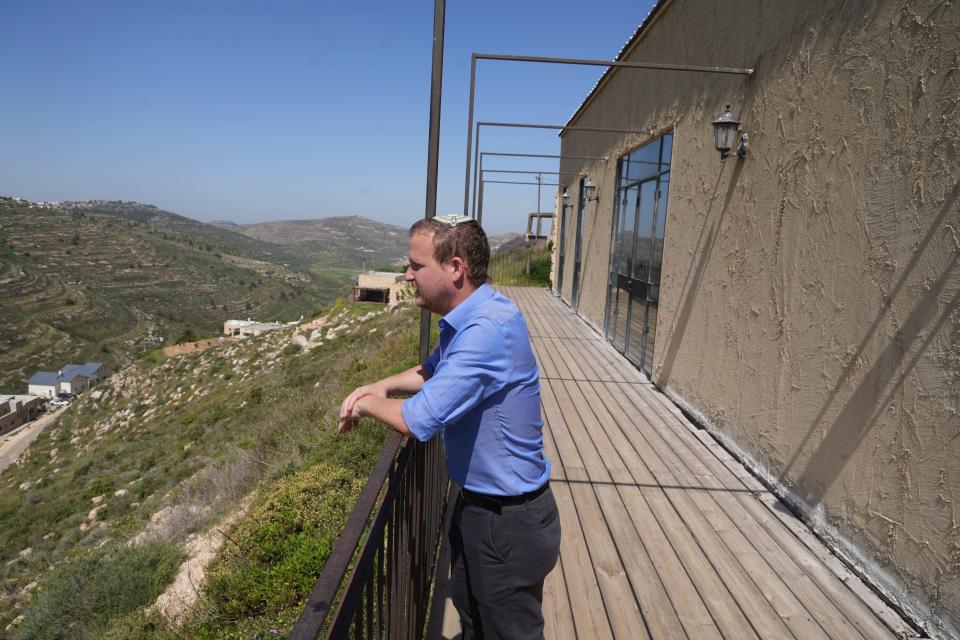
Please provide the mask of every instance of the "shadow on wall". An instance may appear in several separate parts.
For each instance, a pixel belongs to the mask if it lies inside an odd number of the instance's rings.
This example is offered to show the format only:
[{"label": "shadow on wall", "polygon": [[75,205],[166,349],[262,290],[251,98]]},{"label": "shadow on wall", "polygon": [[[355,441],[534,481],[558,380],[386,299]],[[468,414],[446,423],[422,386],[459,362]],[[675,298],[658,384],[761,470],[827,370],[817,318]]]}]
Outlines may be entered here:
[{"label": "shadow on wall", "polygon": [[[810,506],[819,503],[838,477],[877,420],[892,400],[931,342],[960,303],[960,289],[947,303],[944,311],[931,326],[931,321],[939,299],[949,284],[951,276],[960,262],[960,254],[956,254],[938,279],[931,284],[914,309],[849,398],[797,480],[797,492]],[[917,248],[875,319],[791,458],[781,473],[780,482],[785,481],[823,419],[856,369],[862,355],[935,234],[954,205],[960,191],[957,185],[946,200],[942,209]],[[929,325],[929,330],[917,345],[921,332]],[[914,356],[904,364],[904,358],[913,350]]]},{"label": "shadow on wall", "polygon": [[722,170],[718,175],[710,201],[711,204],[706,213],[706,220],[695,248],[699,258],[696,268],[689,270],[680,294],[683,306],[676,315],[668,334],[666,351],[661,362],[661,366],[657,376],[657,384],[665,388],[669,382],[673,367],[695,304],[700,286],[710,260],[715,243],[724,218],[727,212],[743,166],[743,162],[735,162],[719,217],[711,225],[709,221],[723,174]]}]

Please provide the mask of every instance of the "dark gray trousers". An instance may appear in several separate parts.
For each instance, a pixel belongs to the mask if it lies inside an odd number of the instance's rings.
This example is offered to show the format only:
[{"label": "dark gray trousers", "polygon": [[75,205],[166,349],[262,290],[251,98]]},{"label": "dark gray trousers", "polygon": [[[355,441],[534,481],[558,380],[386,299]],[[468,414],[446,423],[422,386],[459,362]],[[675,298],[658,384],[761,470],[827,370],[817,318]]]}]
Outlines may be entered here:
[{"label": "dark gray trousers", "polygon": [[543,638],[542,598],[544,580],[558,560],[560,541],[560,519],[552,491],[548,489],[530,502],[493,509],[469,503],[459,495],[450,528],[451,560],[450,595],[461,619],[463,640],[534,640]]}]

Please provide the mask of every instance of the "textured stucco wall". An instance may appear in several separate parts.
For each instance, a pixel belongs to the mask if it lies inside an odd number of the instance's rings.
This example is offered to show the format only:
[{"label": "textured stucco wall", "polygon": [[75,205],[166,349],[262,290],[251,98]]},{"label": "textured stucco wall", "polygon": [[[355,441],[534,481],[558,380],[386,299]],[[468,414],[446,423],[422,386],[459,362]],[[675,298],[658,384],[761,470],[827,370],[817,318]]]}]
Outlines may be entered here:
[{"label": "textured stucco wall", "polygon": [[[626,59],[643,61],[756,67],[753,78],[631,70],[615,72],[573,124],[675,132],[653,379],[785,488],[894,596],[937,635],[960,630],[960,391],[960,47],[960,1],[910,1],[773,3],[763,0],[675,0],[665,7]],[[591,167],[565,159],[560,171],[585,171],[600,187],[600,201],[586,205],[594,244],[587,244],[580,312],[599,327],[603,324],[616,158],[651,136],[568,132],[563,138],[563,155],[610,155],[610,160]],[[713,147],[711,122],[730,102],[752,140],[749,159],[721,164]],[[563,298],[569,299],[575,215],[571,217]]]}]

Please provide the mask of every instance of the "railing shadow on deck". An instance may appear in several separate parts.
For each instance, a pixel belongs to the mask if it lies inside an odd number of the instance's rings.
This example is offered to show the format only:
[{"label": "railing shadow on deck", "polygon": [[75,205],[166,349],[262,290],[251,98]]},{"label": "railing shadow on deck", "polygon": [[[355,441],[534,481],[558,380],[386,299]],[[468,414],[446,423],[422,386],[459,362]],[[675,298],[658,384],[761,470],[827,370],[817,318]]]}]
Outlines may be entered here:
[{"label": "railing shadow on deck", "polygon": [[292,640],[363,638],[413,639],[424,637],[429,611],[429,602],[441,539],[450,483],[445,468],[442,444],[438,438],[422,443],[391,432],[377,462],[290,636]]}]

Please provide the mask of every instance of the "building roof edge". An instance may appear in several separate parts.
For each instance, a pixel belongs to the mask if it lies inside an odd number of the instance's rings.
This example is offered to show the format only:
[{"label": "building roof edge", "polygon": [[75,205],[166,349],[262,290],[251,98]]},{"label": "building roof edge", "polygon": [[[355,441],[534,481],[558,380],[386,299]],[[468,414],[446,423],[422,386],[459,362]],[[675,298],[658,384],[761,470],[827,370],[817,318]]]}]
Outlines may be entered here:
[{"label": "building roof edge", "polygon": [[[618,62],[623,60],[631,51],[666,6],[672,4],[673,0],[657,0],[646,16],[617,54],[613,61]],[[570,118],[565,123],[566,127],[572,126],[592,100],[602,86],[610,77],[617,67],[607,67],[604,72]],[[566,133],[566,129],[562,129],[558,135],[562,137]]]}]

